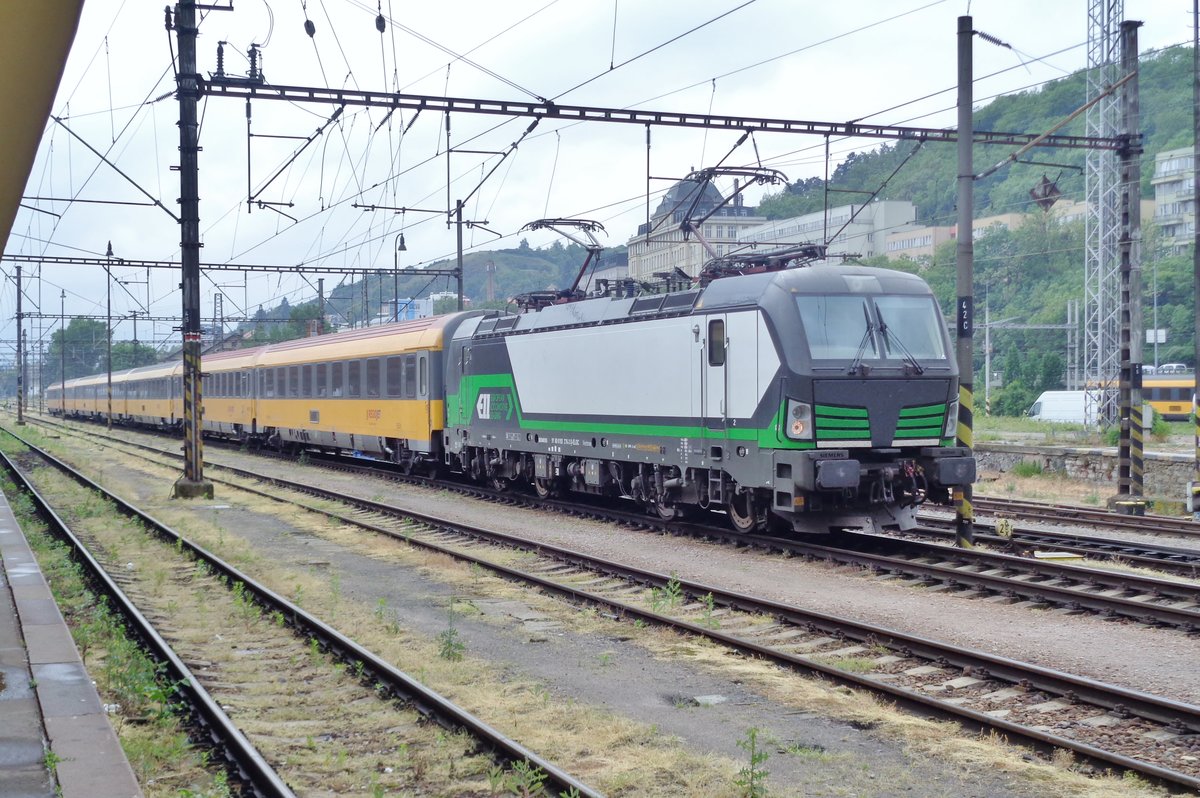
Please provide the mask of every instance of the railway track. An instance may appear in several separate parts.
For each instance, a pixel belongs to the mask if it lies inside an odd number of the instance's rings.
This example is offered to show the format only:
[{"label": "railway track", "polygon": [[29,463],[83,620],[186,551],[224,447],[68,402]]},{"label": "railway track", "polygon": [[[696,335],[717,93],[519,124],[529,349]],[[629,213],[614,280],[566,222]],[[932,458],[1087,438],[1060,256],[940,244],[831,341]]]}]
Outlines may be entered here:
[{"label": "railway track", "polygon": [[[1039,608],[1062,608],[1070,612],[1093,612],[1107,617],[1175,627],[1189,633],[1200,630],[1200,585],[1117,571],[1110,571],[1006,554],[958,548],[884,536],[847,533],[827,541],[740,534],[714,525],[668,523],[647,515],[601,506],[592,507],[482,488],[436,483],[488,499],[577,514],[583,513],[612,522],[742,545],[866,569],[883,577],[910,580],[913,585],[951,591],[967,597],[990,598]],[[177,460],[182,456],[145,444],[100,435],[111,442]],[[332,468],[378,476],[380,470],[338,459],[329,463]],[[246,478],[263,478],[256,472],[216,463],[209,465]],[[278,479],[275,484],[297,490],[311,490],[315,487]],[[392,474],[393,479],[414,479]]]},{"label": "railway track", "polygon": [[[999,534],[996,524],[977,520],[975,524],[975,541],[1003,548],[1021,550],[1047,550],[1073,553],[1096,559],[1113,561],[1193,578],[1200,577],[1200,549],[1151,544],[1137,541],[1091,536],[1063,531],[1053,531],[1012,524],[1008,535]],[[919,518],[923,526],[916,532],[922,535],[952,542],[954,538],[953,520],[923,513]]]},{"label": "railway track", "polygon": [[[78,484],[114,503],[121,514],[137,520],[175,552],[200,564],[202,576],[212,576],[216,585],[224,585],[244,609],[249,598],[276,622],[256,624],[258,635],[253,641],[237,641],[247,652],[265,654],[272,662],[251,667],[249,679],[261,682],[263,667],[271,670],[282,684],[294,679],[286,676],[288,665],[296,665],[296,655],[287,656],[288,645],[311,656],[298,664],[307,671],[293,680],[309,684],[308,696],[326,692],[342,696],[344,703],[371,701],[390,703],[391,696],[442,726],[464,732],[502,764],[536,768],[545,778],[545,787],[564,794],[600,797],[600,793],[406,674],[313,615],[93,481],[64,462],[6,430],[37,457]],[[158,632],[148,617],[170,626],[179,608],[159,607],[143,613],[117,584],[123,581],[134,586],[144,601],[154,592],[127,572],[112,576],[101,560],[89,553],[88,540],[71,532],[27,477],[2,451],[3,465],[66,537],[82,559],[138,625],[139,632],[156,643],[156,650],[196,707],[205,725],[218,737],[249,789],[262,796],[292,796],[293,792],[251,740],[257,736],[276,743],[288,733],[280,727],[263,728],[262,718],[254,718],[258,735],[244,732],[222,709],[224,702],[238,704],[243,687],[227,669],[209,679],[219,681],[220,702],[213,698],[165,640],[185,636],[178,632]],[[360,696],[355,697],[344,684],[324,683],[312,674],[312,657],[317,646],[348,665],[360,678]],[[171,566],[185,580],[197,579],[192,565]],[[336,720],[317,714],[312,720],[321,722],[328,731],[337,731]],[[381,739],[393,738],[399,727],[392,717],[392,728],[379,730]],[[223,627],[224,646],[236,639],[236,632]],[[328,789],[328,785],[308,784],[301,791]],[[292,779],[303,779],[310,774],[299,774],[292,762]],[[358,729],[352,733],[370,738],[371,729]],[[292,692],[289,699],[303,704],[304,697]],[[93,540],[91,548],[104,546]],[[328,671],[340,676],[337,667]]]},{"label": "railway track", "polygon": [[1188,518],[1149,514],[1142,516],[1121,515],[1105,510],[1065,504],[1055,504],[1025,500],[976,496],[972,502],[977,512],[993,516],[1018,516],[1025,520],[1061,524],[1071,524],[1125,531],[1133,529],[1142,534],[1157,534],[1196,538],[1200,538],[1200,523]]},{"label": "railway track", "polygon": [[[255,480],[261,487],[229,484],[286,503],[291,491],[354,506],[349,514],[301,504],[307,509],[404,542],[485,567],[509,579],[600,609],[612,618],[664,625],[799,670],[873,692],[918,711],[953,718],[972,728],[990,730],[1038,748],[1063,747],[1100,768],[1132,771],[1177,788],[1200,789],[1200,767],[1195,764],[1200,732],[1200,708],[1057,671],[694,582],[477,527],[451,523],[367,499],[348,497],[316,486],[245,472],[239,478]],[[527,552],[519,569],[496,561],[514,547]],[[777,547],[781,540],[760,542]]]}]

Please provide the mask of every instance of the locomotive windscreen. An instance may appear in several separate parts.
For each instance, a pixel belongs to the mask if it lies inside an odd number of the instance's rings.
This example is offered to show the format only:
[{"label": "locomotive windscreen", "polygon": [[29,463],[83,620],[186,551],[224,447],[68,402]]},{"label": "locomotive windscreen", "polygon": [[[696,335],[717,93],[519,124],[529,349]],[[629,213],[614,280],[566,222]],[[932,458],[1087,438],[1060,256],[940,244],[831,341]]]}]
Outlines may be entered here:
[{"label": "locomotive windscreen", "polygon": [[908,295],[799,295],[796,300],[803,324],[811,357],[815,360],[876,360],[886,358],[911,358],[919,360],[945,360],[946,354],[940,320],[932,297]]}]

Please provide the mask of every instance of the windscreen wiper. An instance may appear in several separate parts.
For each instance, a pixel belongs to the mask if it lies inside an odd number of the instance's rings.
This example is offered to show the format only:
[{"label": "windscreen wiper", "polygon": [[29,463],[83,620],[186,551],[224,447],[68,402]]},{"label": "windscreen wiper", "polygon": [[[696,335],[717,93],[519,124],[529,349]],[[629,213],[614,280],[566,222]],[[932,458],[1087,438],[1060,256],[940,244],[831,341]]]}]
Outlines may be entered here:
[{"label": "windscreen wiper", "polygon": [[879,330],[883,339],[885,346],[887,346],[888,342],[893,342],[902,355],[904,360],[918,375],[923,374],[924,369],[898,336],[889,337],[889,328],[880,310],[876,308],[879,320]]},{"label": "windscreen wiper", "polygon": [[847,373],[851,375],[857,374],[863,367],[862,360],[865,354],[867,346],[872,342],[872,336],[876,327],[870,316],[867,306],[864,303],[863,310],[866,326],[863,337],[856,353],[848,369]]}]

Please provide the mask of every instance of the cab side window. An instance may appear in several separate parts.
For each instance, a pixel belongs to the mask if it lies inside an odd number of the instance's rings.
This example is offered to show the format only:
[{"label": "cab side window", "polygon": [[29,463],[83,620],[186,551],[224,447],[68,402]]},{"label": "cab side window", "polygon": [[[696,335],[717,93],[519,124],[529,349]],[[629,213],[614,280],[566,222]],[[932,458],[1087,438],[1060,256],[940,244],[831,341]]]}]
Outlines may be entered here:
[{"label": "cab side window", "polygon": [[713,366],[720,366],[726,363],[726,349],[725,328],[723,320],[711,320],[708,325],[708,365]]}]

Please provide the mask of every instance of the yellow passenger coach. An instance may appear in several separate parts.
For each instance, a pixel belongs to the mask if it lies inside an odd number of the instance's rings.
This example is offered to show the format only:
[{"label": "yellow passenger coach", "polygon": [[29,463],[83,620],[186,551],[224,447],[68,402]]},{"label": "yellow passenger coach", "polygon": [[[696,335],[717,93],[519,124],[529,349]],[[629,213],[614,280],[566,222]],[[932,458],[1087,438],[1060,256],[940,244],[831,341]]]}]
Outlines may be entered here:
[{"label": "yellow passenger coach", "polygon": [[[383,325],[253,348],[205,355],[202,360],[202,428],[207,434],[282,448],[318,448],[353,452],[394,461],[410,469],[416,463],[441,463],[445,409],[443,355],[447,340],[463,321],[487,312],[473,311]],[[113,421],[162,428],[176,428],[182,424],[182,363],[172,362],[113,373]],[[101,419],[107,414],[107,376],[100,374],[66,381],[65,397],[60,383],[46,389],[50,413]]]},{"label": "yellow passenger coach", "polygon": [[450,314],[272,345],[262,350],[256,360],[257,430],[271,444],[299,444],[355,451],[412,466],[412,462],[437,456],[444,419],[444,398],[440,380],[445,333],[468,314]]}]

